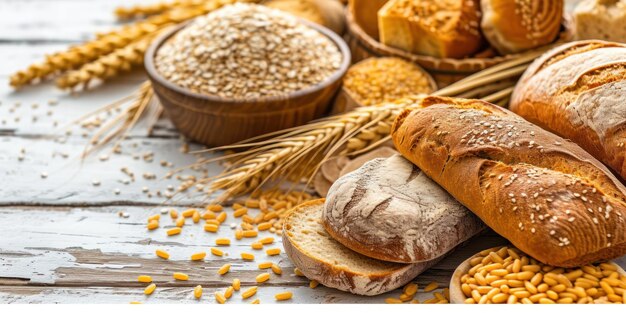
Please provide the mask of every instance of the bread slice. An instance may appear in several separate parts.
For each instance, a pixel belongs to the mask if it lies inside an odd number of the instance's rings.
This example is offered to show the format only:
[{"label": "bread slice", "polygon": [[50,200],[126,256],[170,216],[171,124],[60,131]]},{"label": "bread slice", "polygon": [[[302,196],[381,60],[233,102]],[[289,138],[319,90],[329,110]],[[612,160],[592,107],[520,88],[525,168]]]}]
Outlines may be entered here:
[{"label": "bread slice", "polygon": [[286,252],[291,260],[307,278],[317,281],[326,286],[355,294],[371,296],[381,294],[395,289],[404,285],[409,282],[415,277],[436,263],[436,261],[410,264],[401,264],[376,260],[357,253],[347,248],[331,238],[322,225],[321,217],[325,199],[317,199],[302,204],[289,211],[285,219],[283,229],[283,244]]}]

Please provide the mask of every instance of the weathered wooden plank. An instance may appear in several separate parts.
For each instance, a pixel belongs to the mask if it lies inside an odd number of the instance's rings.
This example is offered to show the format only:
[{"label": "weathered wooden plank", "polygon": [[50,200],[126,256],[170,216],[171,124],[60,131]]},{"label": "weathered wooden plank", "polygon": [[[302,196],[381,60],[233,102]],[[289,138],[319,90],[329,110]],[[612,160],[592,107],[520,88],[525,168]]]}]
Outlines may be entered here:
[{"label": "weathered wooden plank", "polygon": [[[0,208],[0,281],[0,285],[40,285],[50,284],[64,286],[137,286],[136,277],[143,274],[151,275],[160,286],[194,286],[200,283],[209,286],[219,287],[237,277],[245,284],[252,284],[258,272],[257,262],[272,261],[284,268],[284,275],[272,278],[269,284],[290,285],[304,285],[307,281],[291,275],[293,267],[284,253],[279,256],[268,256],[262,251],[251,250],[250,244],[258,239],[253,238],[235,239],[231,224],[240,221],[232,216],[231,209],[227,209],[229,217],[216,234],[204,232],[201,225],[189,223],[180,235],[168,237],[164,231],[172,226],[171,218],[165,214],[161,219],[161,228],[150,232],[145,228],[147,217],[160,212],[160,208],[151,207],[102,207],[80,208],[54,207]],[[445,286],[455,267],[463,260],[479,250],[505,242],[493,233],[488,233],[456,251],[419,278],[420,283],[436,281]],[[220,237],[230,238],[233,245],[221,248],[229,255],[222,257],[208,255],[204,262],[190,262],[189,258],[191,254],[215,247],[214,240]],[[190,276],[189,282],[174,282],[171,276],[176,271],[187,272]],[[233,263],[232,272],[221,278],[216,273],[216,269],[226,263]],[[162,260],[153,255],[156,248],[168,251],[171,256],[170,260]],[[240,252],[252,252],[256,257],[255,262],[245,262],[240,259]],[[269,246],[282,248],[281,237],[275,236],[275,243]],[[130,215],[127,219],[117,215],[120,210]],[[261,232],[260,237],[273,236],[270,232]]]},{"label": "weathered wooden plank", "polygon": [[127,6],[140,3],[154,3],[154,0],[92,0],[88,1],[70,0],[2,0],[0,4],[0,41],[79,41],[92,38],[94,33],[108,31],[112,28],[120,25],[116,20],[113,12],[115,8],[122,5]]},{"label": "weathered wooden plank", "polygon": [[[199,300],[195,299],[192,294],[193,287],[158,287],[152,295],[148,296],[143,294],[143,287],[96,287],[80,288],[62,287],[0,286],[0,302],[13,304],[22,303],[56,303],[89,304],[126,303],[137,301],[148,304],[163,303],[188,304],[215,304],[214,291],[224,292],[224,288],[213,288],[203,287],[203,297]],[[256,299],[260,300],[262,304],[315,304],[368,303],[377,304],[384,303],[384,299],[388,297],[398,297],[402,291],[398,290],[385,294],[372,297],[358,296],[320,286],[314,289],[302,286],[294,287],[261,287],[255,296],[243,301],[239,292],[235,292],[232,298],[228,300],[227,304],[242,304],[249,303]],[[292,300],[278,302],[274,299],[274,295],[286,291],[290,291],[294,294]],[[425,293],[421,291],[415,297],[421,302],[433,297],[431,293]]]},{"label": "weathered wooden plank", "polygon": [[[182,143],[179,139],[163,138],[132,138],[123,142],[121,155],[112,153],[110,148],[106,148],[83,161],[80,159],[88,140],[74,135],[64,143],[41,139],[5,136],[0,136],[0,174],[3,178],[0,182],[0,205],[34,205],[39,204],[62,205],[148,204],[161,205],[166,202],[168,193],[173,195],[180,183],[175,174],[169,179],[165,178],[167,172],[193,164],[197,160],[197,156],[180,152]],[[170,199],[181,205],[200,205],[206,202],[206,195],[193,188]],[[208,167],[208,175],[214,175],[221,171],[218,164]],[[188,169],[179,174],[201,176],[199,172]],[[134,174],[134,180],[121,169],[126,167]],[[162,166],[161,161],[171,162],[170,166]],[[198,145],[191,145],[191,149],[200,149]],[[107,160],[103,161],[99,158],[106,156]],[[146,157],[152,155],[152,161]],[[156,175],[152,179],[149,175]]]}]

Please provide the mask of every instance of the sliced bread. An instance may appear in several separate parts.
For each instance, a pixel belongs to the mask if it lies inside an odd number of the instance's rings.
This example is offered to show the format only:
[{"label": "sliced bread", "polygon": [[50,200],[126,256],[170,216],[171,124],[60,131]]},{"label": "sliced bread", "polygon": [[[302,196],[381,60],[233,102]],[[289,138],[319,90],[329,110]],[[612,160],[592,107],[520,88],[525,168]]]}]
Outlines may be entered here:
[{"label": "sliced bread", "polygon": [[355,294],[371,296],[381,294],[395,289],[404,285],[426,269],[435,264],[438,260],[421,263],[403,264],[381,261],[364,256],[349,249],[333,239],[325,230],[321,222],[322,211],[324,206],[324,199],[317,199],[302,204],[294,208],[288,213],[283,226],[283,244],[286,252],[291,260],[307,278],[317,281],[326,286]]}]

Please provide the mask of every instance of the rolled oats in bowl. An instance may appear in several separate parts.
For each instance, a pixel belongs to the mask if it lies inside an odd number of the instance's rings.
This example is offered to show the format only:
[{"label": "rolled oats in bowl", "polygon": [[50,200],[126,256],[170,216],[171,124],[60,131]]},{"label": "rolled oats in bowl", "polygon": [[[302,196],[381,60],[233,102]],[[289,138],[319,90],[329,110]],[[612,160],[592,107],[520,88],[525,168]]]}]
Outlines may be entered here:
[{"label": "rolled oats in bowl", "polygon": [[155,58],[155,64],[159,73],[169,81],[195,93],[233,99],[244,99],[286,95],[321,83],[339,69],[342,61],[342,54],[334,42],[320,32],[287,13],[257,5],[239,3],[222,8],[197,19],[173,36],[158,49]]}]

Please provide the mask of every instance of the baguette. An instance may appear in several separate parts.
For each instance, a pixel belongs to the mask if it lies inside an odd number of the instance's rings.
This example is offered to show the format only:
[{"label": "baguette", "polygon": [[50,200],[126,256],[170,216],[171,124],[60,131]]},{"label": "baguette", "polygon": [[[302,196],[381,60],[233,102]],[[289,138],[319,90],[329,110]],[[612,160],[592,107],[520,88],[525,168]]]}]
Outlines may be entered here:
[{"label": "baguette", "polygon": [[430,179],[417,167],[400,155],[396,154],[388,158],[379,158],[370,161],[358,169],[340,178],[332,185],[327,197],[322,218],[325,229],[333,238],[352,250],[373,258],[392,262],[407,263],[422,262],[439,258],[484,229],[484,224],[470,211],[464,207],[438,185]]},{"label": "baguette", "polygon": [[564,267],[573,267],[618,257],[626,253],[626,224],[624,220],[626,213],[626,190],[607,168],[577,145],[528,122],[511,112],[484,101],[434,97],[427,97],[422,100],[423,109],[402,111],[392,126],[392,138],[398,151],[415,164],[479,217],[490,227],[520,249],[543,263]]},{"label": "baguette", "polygon": [[515,88],[511,101],[510,109],[531,122],[573,141],[617,172],[624,180],[626,177],[626,44],[607,42],[594,40],[569,43],[558,47],[548,52],[534,62],[526,71]]},{"label": "baguette", "polygon": [[404,285],[438,261],[436,260],[421,263],[405,264],[386,262],[366,257],[351,250],[331,238],[322,226],[321,217],[325,199],[318,199],[306,202],[292,209],[288,213],[283,226],[283,244],[286,252],[292,262],[307,278],[317,281],[325,286],[360,295],[373,296],[393,290]]}]

